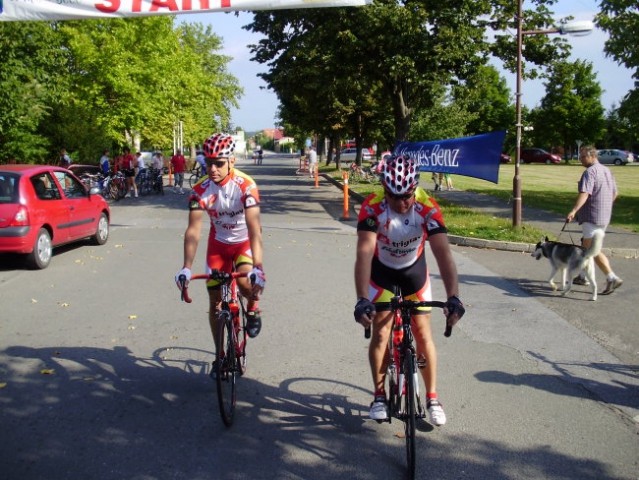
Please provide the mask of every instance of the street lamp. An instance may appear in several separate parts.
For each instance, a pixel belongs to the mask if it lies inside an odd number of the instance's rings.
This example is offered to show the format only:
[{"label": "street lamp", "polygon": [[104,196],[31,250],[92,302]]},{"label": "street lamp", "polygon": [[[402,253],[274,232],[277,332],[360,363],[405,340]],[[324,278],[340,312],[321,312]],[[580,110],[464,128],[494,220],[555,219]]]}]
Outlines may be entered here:
[{"label": "street lamp", "polygon": [[576,21],[568,22],[556,28],[541,30],[537,30],[523,31],[523,0],[518,0],[517,25],[517,52],[516,75],[516,145],[515,172],[513,180],[513,226],[517,227],[521,226],[522,214],[522,189],[520,173],[522,125],[521,112],[522,82],[522,65],[523,37],[528,35],[551,34],[555,34],[581,36],[587,35],[592,32],[594,26],[592,21]]}]

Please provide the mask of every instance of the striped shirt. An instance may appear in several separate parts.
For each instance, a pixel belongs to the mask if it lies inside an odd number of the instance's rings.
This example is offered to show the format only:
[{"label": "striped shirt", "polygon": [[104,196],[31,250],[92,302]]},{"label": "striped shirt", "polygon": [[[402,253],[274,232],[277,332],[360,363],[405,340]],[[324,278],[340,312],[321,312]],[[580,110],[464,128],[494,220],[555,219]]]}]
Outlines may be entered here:
[{"label": "striped shirt", "polygon": [[581,193],[588,193],[589,196],[586,202],[577,213],[577,219],[580,224],[586,222],[605,227],[609,224],[611,218],[613,202],[617,193],[617,188],[614,177],[609,168],[604,166],[598,162],[596,162],[584,171],[578,183],[578,191]]}]

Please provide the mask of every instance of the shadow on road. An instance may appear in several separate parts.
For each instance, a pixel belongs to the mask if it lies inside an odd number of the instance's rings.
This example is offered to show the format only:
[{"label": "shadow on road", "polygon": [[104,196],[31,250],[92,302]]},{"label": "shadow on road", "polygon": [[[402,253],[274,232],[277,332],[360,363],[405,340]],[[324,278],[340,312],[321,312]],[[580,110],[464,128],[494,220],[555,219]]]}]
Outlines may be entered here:
[{"label": "shadow on road", "polygon": [[[115,346],[111,349],[55,346],[36,348],[12,346],[0,353],[2,424],[3,476],[7,478],[194,479],[268,479],[401,478],[404,470],[404,440],[396,433],[402,429],[400,422],[381,425],[367,420],[367,406],[352,401],[366,392],[356,386],[336,380],[298,376],[270,385],[249,377],[251,372],[240,380],[236,423],[228,430],[220,422],[213,384],[208,376],[210,352],[172,346],[158,349],[147,358],[135,357],[126,347]],[[478,440],[467,434],[446,434],[440,429],[419,435],[418,478],[454,479],[566,478],[585,479],[614,478],[601,463],[567,456],[543,447],[519,450],[499,442]],[[510,381],[489,373],[483,381]]]}]

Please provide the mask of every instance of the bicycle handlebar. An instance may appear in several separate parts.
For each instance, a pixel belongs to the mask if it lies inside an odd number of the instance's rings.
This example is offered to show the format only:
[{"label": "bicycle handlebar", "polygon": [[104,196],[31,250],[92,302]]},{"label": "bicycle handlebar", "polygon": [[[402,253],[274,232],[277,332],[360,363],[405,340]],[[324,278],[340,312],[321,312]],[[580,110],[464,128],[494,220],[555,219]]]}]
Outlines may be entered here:
[{"label": "bicycle handlebar", "polygon": [[[196,280],[200,279],[221,281],[223,283],[230,283],[232,279],[247,277],[249,276],[249,272],[225,272],[218,270],[214,270],[209,274],[198,274],[192,275],[191,280]],[[191,303],[192,299],[188,294],[188,287],[186,283],[186,276],[183,274],[178,277],[179,286],[181,293],[181,300],[187,303]],[[254,278],[251,278],[251,284],[254,284]]]},{"label": "bicycle handlebar", "polygon": [[[398,300],[393,298],[391,302],[391,310],[393,311],[399,309],[411,309],[421,307],[433,307],[442,308],[442,309],[446,306],[446,302],[438,301],[426,301]],[[447,324],[445,329],[444,336],[449,338],[452,334],[452,326]],[[366,339],[369,339],[371,335],[371,328],[367,327],[365,330],[364,335]]]}]

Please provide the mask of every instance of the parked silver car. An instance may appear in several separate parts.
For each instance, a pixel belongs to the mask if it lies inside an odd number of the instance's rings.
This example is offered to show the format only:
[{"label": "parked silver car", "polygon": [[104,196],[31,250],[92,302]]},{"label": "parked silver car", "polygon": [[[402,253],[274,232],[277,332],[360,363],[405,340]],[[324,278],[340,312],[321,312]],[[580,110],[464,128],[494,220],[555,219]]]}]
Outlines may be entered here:
[{"label": "parked silver car", "polygon": [[623,150],[615,149],[603,149],[598,151],[598,159],[600,163],[605,164],[624,165],[630,163],[634,161],[633,154],[629,152]]},{"label": "parked silver car", "polygon": [[[357,148],[346,148],[340,152],[340,162],[354,162],[356,158],[356,154]],[[371,162],[371,156],[369,150],[363,147],[362,152],[362,161]]]}]

